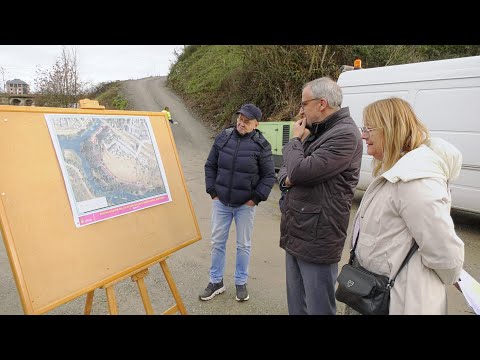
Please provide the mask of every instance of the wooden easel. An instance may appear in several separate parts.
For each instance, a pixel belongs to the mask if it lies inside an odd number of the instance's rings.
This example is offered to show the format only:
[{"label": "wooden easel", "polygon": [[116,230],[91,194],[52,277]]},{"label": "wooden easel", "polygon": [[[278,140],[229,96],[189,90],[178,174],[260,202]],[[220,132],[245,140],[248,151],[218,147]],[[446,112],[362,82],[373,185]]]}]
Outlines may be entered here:
[{"label": "wooden easel", "polygon": [[[147,315],[152,315],[154,314],[144,280],[144,278],[148,273],[148,268],[152,264],[150,264],[136,271],[133,275],[128,274],[104,285],[100,288],[106,290],[107,299],[110,315],[117,315],[118,313],[114,289],[113,285],[130,276],[132,280],[136,282],[140,293],[145,310]],[[169,269],[166,263],[166,258],[162,258],[159,262],[176,303],[176,304],[161,314],[164,315],[173,314],[179,312],[183,315],[187,314],[186,310]],[[88,99],[84,99],[79,102],[81,109],[105,109],[105,106],[99,105],[98,101]],[[89,315],[91,311],[94,294],[94,290],[87,294],[85,309],[84,314]]]},{"label": "wooden easel", "polygon": [[[115,302],[114,283],[127,275],[137,283],[146,312],[153,313],[144,282],[150,266],[161,266],[175,299],[164,308],[153,307],[158,315],[167,309],[166,313],[187,314],[164,260],[167,256],[201,239],[201,233],[187,186],[172,131],[164,112],[115,110],[107,110],[95,100],[82,99],[78,108],[64,108],[0,105],[0,229],[11,269],[24,313],[37,315],[44,314],[79,297],[86,298],[85,313],[91,313],[94,291],[102,287],[107,293],[108,302],[104,313],[122,313]],[[102,126],[115,121],[143,122],[142,134],[149,133],[151,144],[147,141],[148,149],[142,147],[144,154],[153,165],[157,162],[160,174],[165,186],[165,194],[161,195],[160,204],[145,201],[142,205],[149,205],[140,210],[129,207],[132,211],[94,225],[77,228],[74,206],[76,201],[69,195],[70,181],[77,181],[69,176],[60,152],[60,133],[52,131],[56,118],[74,122],[79,120],[86,125],[99,118],[106,122]],[[131,158],[128,168],[140,170],[143,160]],[[112,168],[120,169],[117,154]],[[71,161],[77,162],[78,158],[72,153]]]},{"label": "wooden easel", "polygon": [[[111,282],[107,283],[100,288],[106,290],[107,300],[110,315],[118,315],[118,310],[115,297],[114,289],[113,285],[130,276],[132,281],[137,283],[144,307],[147,315],[153,315],[154,313],[146,287],[144,280],[144,278],[148,273],[148,268],[151,264],[137,271],[133,274],[128,274]],[[167,258],[163,258],[158,262],[164,274],[168,284],[176,303],[161,315],[169,315],[178,312],[183,315],[187,315],[186,310],[166,262]],[[89,315],[91,312],[94,294],[94,290],[87,293],[86,303],[84,313],[85,315]]]}]

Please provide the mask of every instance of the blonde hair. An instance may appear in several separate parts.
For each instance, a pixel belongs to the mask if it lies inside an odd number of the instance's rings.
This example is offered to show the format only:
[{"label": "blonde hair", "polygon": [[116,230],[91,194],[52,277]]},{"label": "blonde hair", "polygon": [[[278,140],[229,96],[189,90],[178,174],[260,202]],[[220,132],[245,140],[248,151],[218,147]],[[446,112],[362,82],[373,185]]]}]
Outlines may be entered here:
[{"label": "blonde hair", "polygon": [[392,168],[397,161],[408,152],[417,148],[429,139],[429,132],[425,125],[419,120],[408,102],[399,98],[390,98],[376,101],[368,105],[363,112],[363,117],[364,125],[369,128],[379,128],[375,130],[383,133],[383,142],[381,145],[383,149],[383,157],[382,161],[375,159],[373,161],[373,175],[375,176]]}]

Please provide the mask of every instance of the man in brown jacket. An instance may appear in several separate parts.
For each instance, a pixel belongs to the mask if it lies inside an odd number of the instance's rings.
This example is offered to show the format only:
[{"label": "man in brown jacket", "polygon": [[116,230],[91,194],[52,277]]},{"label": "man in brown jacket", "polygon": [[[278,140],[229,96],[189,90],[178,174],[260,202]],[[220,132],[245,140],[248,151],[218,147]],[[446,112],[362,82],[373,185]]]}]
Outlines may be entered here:
[{"label": "man in brown jacket", "polygon": [[280,245],[286,252],[286,278],[288,307],[290,315],[334,315],[336,311],[334,291],[338,270],[338,265],[345,242],[354,190],[358,182],[362,155],[362,143],[360,131],[350,116],[349,108],[341,108],[342,92],[338,84],[329,78],[324,77],[312,81],[304,85],[300,110],[301,119],[294,124],[293,137],[283,148],[283,165],[278,174],[278,180],[284,196],[280,206],[282,212]]}]

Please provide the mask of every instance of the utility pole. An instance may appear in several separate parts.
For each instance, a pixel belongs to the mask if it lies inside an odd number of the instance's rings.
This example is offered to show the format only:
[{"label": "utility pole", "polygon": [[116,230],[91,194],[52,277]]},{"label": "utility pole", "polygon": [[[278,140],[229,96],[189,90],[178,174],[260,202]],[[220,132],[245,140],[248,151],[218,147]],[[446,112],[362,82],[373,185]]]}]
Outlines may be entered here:
[{"label": "utility pole", "polygon": [[2,67],[0,67],[0,73],[2,76],[2,87],[0,91],[1,92],[6,92],[5,85],[5,69]]}]

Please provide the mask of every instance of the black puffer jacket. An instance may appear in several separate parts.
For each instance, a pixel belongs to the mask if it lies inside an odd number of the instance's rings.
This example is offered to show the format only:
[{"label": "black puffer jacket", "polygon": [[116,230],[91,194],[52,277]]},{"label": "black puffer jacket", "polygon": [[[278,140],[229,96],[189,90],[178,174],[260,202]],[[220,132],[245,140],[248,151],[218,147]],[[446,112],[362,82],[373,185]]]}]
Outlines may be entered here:
[{"label": "black puffer jacket", "polygon": [[275,176],[274,163],[269,142],[264,138],[260,131],[256,130],[243,136],[238,133],[236,129],[230,127],[221,132],[216,138],[205,165],[205,173],[206,191],[213,197],[218,196],[220,201],[227,206],[237,207],[243,205],[249,200],[253,200],[256,204],[267,199],[275,182]]},{"label": "black puffer jacket", "polygon": [[359,179],[362,151],[362,142],[359,130],[350,116],[348,108],[342,108],[328,117],[324,122],[315,124],[312,129],[312,135],[303,142],[292,140],[283,147],[284,165],[278,173],[279,184],[283,184],[287,175],[293,185],[288,190],[280,206],[282,213],[280,246],[292,255],[309,262],[327,264],[339,262],[345,241],[354,191]]}]

